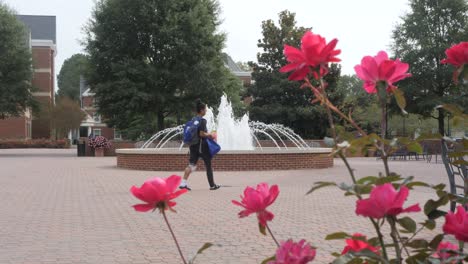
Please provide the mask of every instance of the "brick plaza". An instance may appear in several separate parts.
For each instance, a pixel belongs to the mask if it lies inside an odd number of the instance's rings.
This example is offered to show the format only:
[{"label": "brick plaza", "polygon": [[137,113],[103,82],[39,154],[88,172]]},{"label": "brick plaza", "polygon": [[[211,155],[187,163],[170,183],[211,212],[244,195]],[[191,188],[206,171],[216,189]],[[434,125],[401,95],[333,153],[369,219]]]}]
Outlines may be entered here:
[{"label": "brick plaza", "polygon": [[[89,263],[129,263],[138,264],[161,263],[180,263],[174,244],[161,216],[156,213],[136,213],[131,206],[139,201],[129,193],[130,186],[142,184],[145,179],[154,176],[166,177],[174,173],[168,172],[134,171],[116,168],[116,157],[96,158],[77,158],[75,150],[0,150],[0,264]],[[316,263],[327,263],[332,259],[328,253],[341,250],[345,243],[341,241],[325,241],[324,236],[335,231],[356,232],[373,235],[368,219],[354,216],[355,199],[344,197],[341,191],[333,188],[323,189],[311,195],[304,195],[315,181],[350,181],[342,162],[335,160],[335,167],[327,169],[283,171],[239,172],[214,172],[217,183],[226,186],[217,191],[209,191],[204,172],[196,172],[189,181],[194,191],[177,198],[176,212],[168,215],[185,255],[189,257],[206,241],[221,245],[209,249],[197,258],[196,263],[208,264],[241,263],[259,263],[265,258],[274,254],[275,246],[270,238],[259,234],[255,217],[238,219],[237,214],[241,209],[231,204],[231,199],[238,199],[245,186],[265,182],[280,185],[280,195],[270,210],[276,215],[270,227],[280,240],[291,238],[297,240],[305,238],[318,248]],[[443,165],[421,161],[391,161],[392,171],[403,172],[404,176],[415,175],[417,180],[424,180],[433,183],[447,183],[447,178]],[[360,177],[374,175],[381,169],[381,163],[372,158],[352,158],[351,163]],[[408,203],[421,202],[435,196],[429,189],[420,188],[411,192]],[[424,219],[421,213],[414,215],[420,220]]]}]

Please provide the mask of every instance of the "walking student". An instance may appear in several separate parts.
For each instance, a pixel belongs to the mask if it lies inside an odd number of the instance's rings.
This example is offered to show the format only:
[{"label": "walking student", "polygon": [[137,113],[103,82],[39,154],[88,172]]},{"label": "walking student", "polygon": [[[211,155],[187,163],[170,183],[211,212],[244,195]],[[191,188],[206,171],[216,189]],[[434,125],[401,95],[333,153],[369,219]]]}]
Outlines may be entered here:
[{"label": "walking student", "polygon": [[184,142],[189,145],[190,155],[189,164],[185,170],[183,179],[179,187],[181,189],[191,190],[187,183],[187,181],[191,173],[195,171],[197,167],[197,163],[200,158],[203,159],[206,169],[208,182],[210,186],[210,190],[218,190],[221,186],[215,184],[214,179],[211,161],[212,157],[211,157],[206,139],[214,139],[214,136],[208,132],[207,125],[207,120],[203,118],[205,116],[207,109],[206,105],[199,100],[196,101],[196,109],[197,115],[190,121],[186,125],[184,131]]}]

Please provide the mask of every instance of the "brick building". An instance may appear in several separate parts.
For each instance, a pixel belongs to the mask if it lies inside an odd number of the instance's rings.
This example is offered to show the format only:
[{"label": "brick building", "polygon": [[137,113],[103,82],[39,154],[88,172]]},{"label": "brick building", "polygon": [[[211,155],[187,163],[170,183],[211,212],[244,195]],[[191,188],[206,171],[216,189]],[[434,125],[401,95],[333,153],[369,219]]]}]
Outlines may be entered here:
[{"label": "brick building", "polygon": [[[33,95],[38,104],[41,111],[49,109],[54,103],[54,86],[55,80],[54,61],[56,54],[56,16],[40,16],[18,15],[17,18],[24,23],[28,30],[27,41],[31,49],[33,60],[33,72],[32,85],[35,89]],[[4,120],[0,120],[0,138],[13,139],[50,138],[51,134],[50,122],[38,113],[32,113],[29,109],[21,116]]]},{"label": "brick building", "polygon": [[96,103],[94,96],[86,82],[83,78],[80,78],[80,97],[81,107],[86,114],[86,119],[81,123],[79,131],[73,132],[70,133],[70,139],[76,139],[79,137],[89,137],[90,135],[99,136],[101,135],[109,139],[113,139],[118,140],[122,139],[120,133],[114,129],[107,126],[103,121],[101,117],[97,112]]}]

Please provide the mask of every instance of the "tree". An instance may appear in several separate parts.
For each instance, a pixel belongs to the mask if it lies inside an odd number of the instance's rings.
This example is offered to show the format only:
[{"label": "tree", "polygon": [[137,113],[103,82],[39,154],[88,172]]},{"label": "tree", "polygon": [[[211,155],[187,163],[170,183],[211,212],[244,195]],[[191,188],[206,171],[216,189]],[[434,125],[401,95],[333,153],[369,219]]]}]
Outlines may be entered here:
[{"label": "tree", "polygon": [[[258,47],[263,51],[257,54],[257,63],[250,63],[253,69],[252,77],[255,82],[248,90],[248,93],[253,96],[254,100],[249,109],[251,119],[269,123],[279,123],[289,127],[304,137],[313,138],[322,138],[327,132],[328,120],[324,109],[318,105],[312,105],[311,102],[314,97],[312,91],[305,89],[301,89],[299,82],[292,82],[287,79],[288,74],[280,73],[279,70],[286,62],[283,52],[283,45],[299,46],[302,37],[307,28],[296,26],[295,14],[288,11],[282,11],[279,15],[279,26],[275,25],[274,20],[269,20],[263,21],[262,26],[263,38],[258,41]],[[332,64],[330,68],[330,73],[325,78],[328,84],[328,92],[330,95],[330,100],[340,106],[343,96],[336,90],[337,84],[340,74],[340,65]]]},{"label": "tree", "polygon": [[[407,101],[407,110],[427,117],[432,115],[435,106],[445,103],[456,103],[463,105],[468,105],[468,95],[467,90],[453,85],[452,76],[453,69],[449,66],[441,64],[441,60],[445,57],[444,51],[454,44],[468,39],[468,5],[466,0],[412,0],[410,3],[411,11],[403,17],[402,23],[397,25],[393,33],[393,49],[397,57],[410,64],[410,71],[413,76],[400,82],[399,87],[404,91]],[[440,134],[444,135],[444,121],[445,113],[443,109],[439,109],[437,119]]]},{"label": "tree", "polygon": [[[158,129],[165,128],[165,117],[172,116],[181,117],[191,112],[194,101],[199,98],[211,105],[216,105],[228,81],[221,52],[226,37],[218,31],[219,21],[218,16],[219,10],[218,3],[213,0],[182,0],[178,1],[162,0],[120,0],[108,1],[102,0],[97,2],[92,18],[87,27],[87,44],[86,49],[90,56],[89,77],[88,82],[95,93],[100,113],[105,117],[108,124],[117,127],[125,134],[125,129],[131,129],[131,125],[140,120],[146,125],[157,123]],[[150,127],[149,132],[154,132],[156,128]]]},{"label": "tree", "polygon": [[63,97],[65,96],[75,101],[80,101],[80,76],[85,75],[88,65],[88,57],[83,54],[74,54],[69,58],[65,60],[59,73],[57,77],[58,85],[58,96]]},{"label": "tree", "polygon": [[240,61],[236,62],[236,63],[241,70],[248,72],[252,71],[252,67],[250,66],[248,62],[245,62]]},{"label": "tree", "polygon": [[81,109],[79,103],[67,97],[61,97],[52,109],[50,115],[50,120],[51,126],[55,133],[56,139],[65,138],[70,130],[77,129],[80,127],[81,122],[85,119],[86,115]]},{"label": "tree", "polygon": [[0,2],[0,81],[0,119],[4,119],[10,116],[18,116],[24,113],[28,107],[35,106],[31,92],[32,68],[32,56],[28,44],[27,31],[24,25],[16,17],[13,11],[8,7]]}]

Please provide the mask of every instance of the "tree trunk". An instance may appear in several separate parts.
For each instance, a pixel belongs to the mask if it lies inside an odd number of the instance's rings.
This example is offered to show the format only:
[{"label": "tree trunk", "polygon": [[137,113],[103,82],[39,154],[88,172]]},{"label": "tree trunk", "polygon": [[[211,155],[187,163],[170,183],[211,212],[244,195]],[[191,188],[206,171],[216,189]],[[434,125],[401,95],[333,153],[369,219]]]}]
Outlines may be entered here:
[{"label": "tree trunk", "polygon": [[158,131],[160,131],[164,129],[165,129],[164,121],[165,119],[164,113],[161,110],[157,115],[157,119]]},{"label": "tree trunk", "polygon": [[440,108],[438,110],[438,125],[439,133],[443,136],[445,136],[444,119],[445,118],[444,109]]}]

